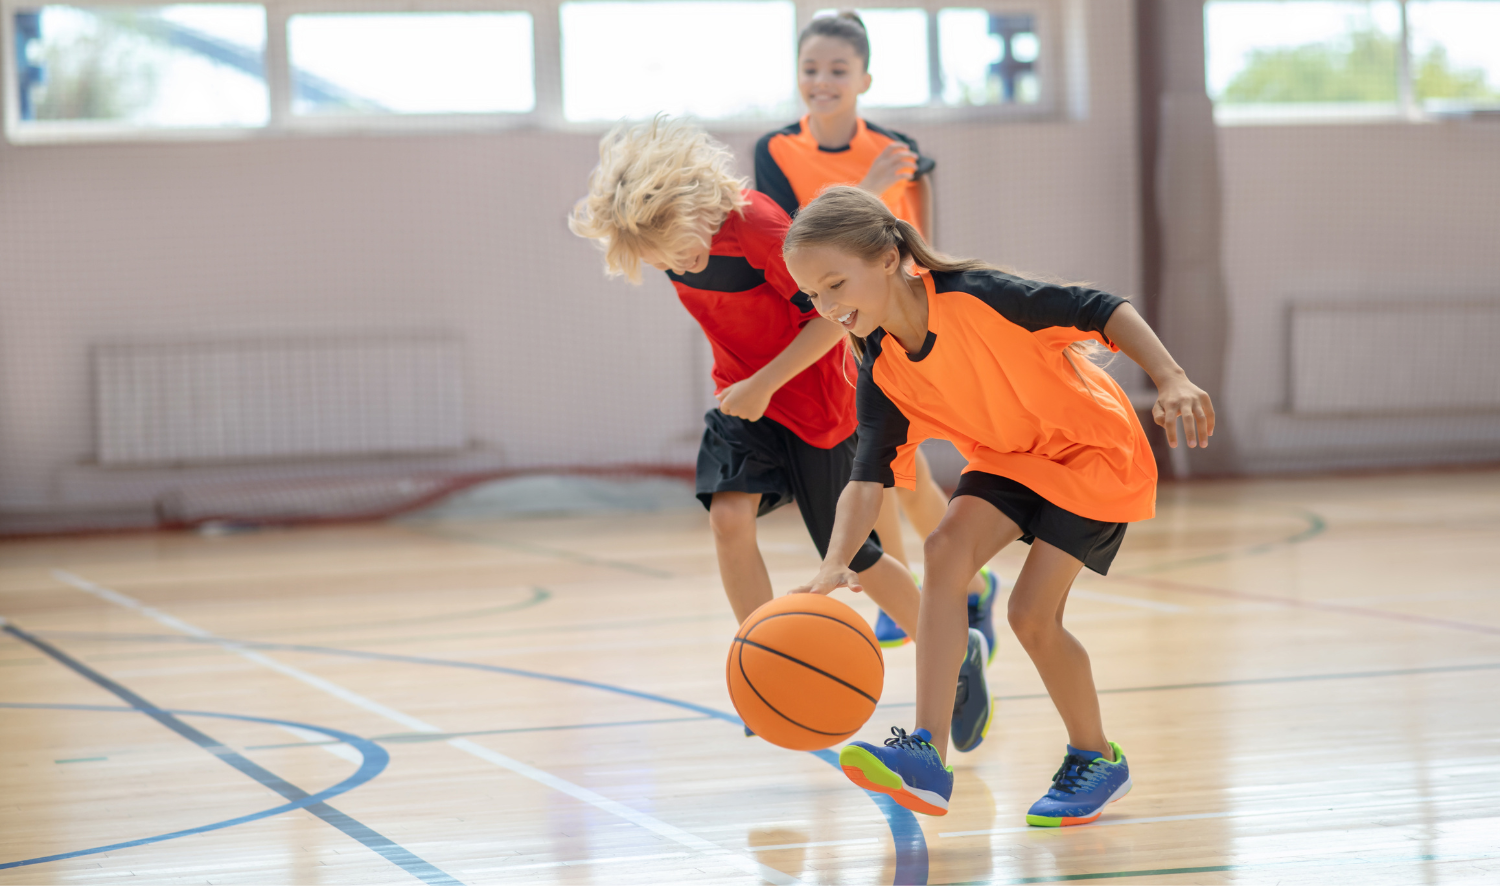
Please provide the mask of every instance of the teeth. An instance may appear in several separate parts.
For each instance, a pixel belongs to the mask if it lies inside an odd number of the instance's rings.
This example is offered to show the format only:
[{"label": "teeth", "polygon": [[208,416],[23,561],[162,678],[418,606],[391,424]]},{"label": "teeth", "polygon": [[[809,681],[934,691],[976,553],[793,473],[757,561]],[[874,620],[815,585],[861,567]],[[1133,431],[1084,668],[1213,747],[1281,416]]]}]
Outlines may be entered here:
[{"label": "teeth", "polygon": [[843,324],[847,324],[852,317],[855,314],[855,310],[852,310],[845,315],[837,319],[836,319],[838,323]]}]

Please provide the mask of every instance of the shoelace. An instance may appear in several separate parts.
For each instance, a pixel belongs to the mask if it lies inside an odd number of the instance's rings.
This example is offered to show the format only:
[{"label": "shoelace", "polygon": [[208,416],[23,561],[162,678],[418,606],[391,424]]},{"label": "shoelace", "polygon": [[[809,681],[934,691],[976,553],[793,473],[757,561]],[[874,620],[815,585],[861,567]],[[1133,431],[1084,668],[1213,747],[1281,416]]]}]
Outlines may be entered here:
[{"label": "shoelace", "polygon": [[903,729],[892,726],[891,731],[895,736],[884,741],[886,746],[920,751],[924,748],[933,748],[931,743],[915,736],[907,734]]},{"label": "shoelace", "polygon": [[1094,766],[1092,760],[1068,753],[1061,767],[1053,777],[1053,789],[1069,794],[1075,793],[1089,783]]}]

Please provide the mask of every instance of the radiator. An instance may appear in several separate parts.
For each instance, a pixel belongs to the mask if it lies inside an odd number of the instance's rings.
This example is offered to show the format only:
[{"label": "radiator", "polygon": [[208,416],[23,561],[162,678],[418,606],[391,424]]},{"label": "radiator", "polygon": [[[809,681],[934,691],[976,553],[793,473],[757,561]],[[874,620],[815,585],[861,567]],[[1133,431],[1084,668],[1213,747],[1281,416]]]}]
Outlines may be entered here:
[{"label": "radiator", "polygon": [[1500,317],[1500,300],[1478,302],[1293,304],[1290,321],[1290,406],[1293,414],[1374,415],[1500,411]]},{"label": "radiator", "polygon": [[93,364],[98,462],[104,465],[154,465],[332,456],[426,453],[459,450],[466,444],[461,346],[457,339],[439,334],[104,344],[94,347]]}]

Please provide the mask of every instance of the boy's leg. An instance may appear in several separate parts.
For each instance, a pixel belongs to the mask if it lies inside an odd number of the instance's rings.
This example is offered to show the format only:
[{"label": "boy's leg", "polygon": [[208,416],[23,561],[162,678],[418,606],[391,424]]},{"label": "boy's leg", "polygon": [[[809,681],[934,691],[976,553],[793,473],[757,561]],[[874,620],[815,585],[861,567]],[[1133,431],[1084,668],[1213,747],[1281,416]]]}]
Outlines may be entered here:
[{"label": "boy's leg", "polygon": [[920,633],[917,652],[917,726],[930,732],[933,744],[946,763],[954,691],[967,650],[969,629],[966,586],[973,573],[1005,546],[1022,536],[1019,526],[987,501],[964,494],[953,499],[942,521],[927,539],[924,549],[924,582],[919,620]]},{"label": "boy's leg", "polygon": [[1083,646],[1063,625],[1063,615],[1068,593],[1084,563],[1045,541],[1036,540],[1011,593],[1008,610],[1009,623],[1036,667],[1066,727],[1071,745],[1080,750],[1108,753],[1111,749],[1105,735],[1089,657]]},{"label": "boy's leg", "polygon": [[880,539],[882,550],[896,561],[909,568],[910,564],[904,542],[901,521],[901,502],[895,492],[899,491],[905,494],[905,489],[885,489],[880,514],[875,526],[875,530]]},{"label": "boy's leg", "polygon": [[[934,480],[929,463],[919,447],[915,454],[916,477],[914,490],[898,489],[901,509],[919,536],[925,540],[938,526],[948,510],[948,498]],[[968,593],[982,596],[988,592],[988,580],[981,575],[977,569],[968,582]],[[892,553],[905,564],[911,564],[899,554]],[[885,532],[881,530],[882,544],[885,540]]]},{"label": "boy's leg", "polygon": [[756,493],[734,492],[716,492],[713,497],[709,512],[721,578],[727,595],[738,622],[742,623],[759,607],[771,601],[773,593],[767,569],[756,540],[756,521],[761,495]]}]

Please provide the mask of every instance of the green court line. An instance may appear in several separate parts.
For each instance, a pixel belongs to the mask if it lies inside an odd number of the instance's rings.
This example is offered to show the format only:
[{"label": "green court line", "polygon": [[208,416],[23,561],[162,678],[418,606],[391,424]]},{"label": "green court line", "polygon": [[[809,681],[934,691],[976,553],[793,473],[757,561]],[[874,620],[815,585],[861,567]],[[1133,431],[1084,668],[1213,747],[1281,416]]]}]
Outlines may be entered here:
[{"label": "green court line", "polygon": [[1226,561],[1239,557],[1257,555],[1277,549],[1305,542],[1326,532],[1328,527],[1326,521],[1319,515],[1310,511],[1301,510],[1302,517],[1308,524],[1304,529],[1287,537],[1259,544],[1152,565],[1141,568],[1130,568],[1130,573],[1147,573],[1167,571],[1187,566]]},{"label": "green court line", "polygon": [[[531,727],[447,733],[399,733],[380,736],[370,736],[368,740],[380,743],[412,743],[445,741],[450,739],[477,736],[526,733],[549,731],[602,728],[709,721],[717,718],[704,716],[698,717],[652,719]],[[335,745],[344,743],[336,739],[315,741],[246,746],[245,750],[264,750]]]},{"label": "green court line", "polygon": [[105,756],[99,756],[95,757],[73,758],[55,760],[54,763],[59,764],[76,763],[85,762],[104,761],[109,758]]},{"label": "green court line", "polygon": [[1090,880],[1220,872],[1240,870],[1246,866],[1232,865],[1211,866],[1161,869],[1050,876],[1029,877],[996,881],[979,881],[950,883],[943,886],[990,886],[999,884],[1014,885]]},{"label": "green court line", "polygon": [[655,578],[674,578],[674,573],[634,563],[617,560],[601,559],[582,552],[512,541],[502,538],[492,538],[427,527],[413,523],[403,523],[400,527],[432,537],[456,542],[498,547],[586,565],[611,568]]}]

